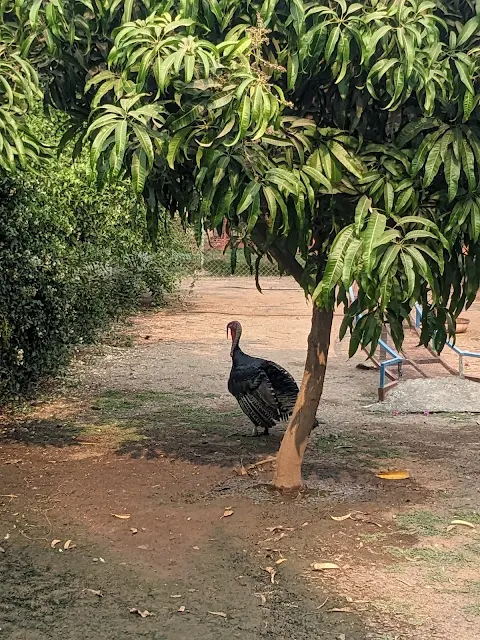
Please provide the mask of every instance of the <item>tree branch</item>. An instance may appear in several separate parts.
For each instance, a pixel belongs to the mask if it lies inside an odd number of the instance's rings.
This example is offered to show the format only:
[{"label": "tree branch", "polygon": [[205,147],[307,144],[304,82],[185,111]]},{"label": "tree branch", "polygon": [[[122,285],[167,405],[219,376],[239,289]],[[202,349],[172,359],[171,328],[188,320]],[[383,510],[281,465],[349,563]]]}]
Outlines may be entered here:
[{"label": "tree branch", "polygon": [[252,233],[251,237],[253,242],[263,251],[270,253],[273,258],[275,259],[282,269],[286,271],[296,280],[299,285],[303,287],[303,268],[296,258],[274,243],[267,245],[266,234],[263,229],[256,228]]}]

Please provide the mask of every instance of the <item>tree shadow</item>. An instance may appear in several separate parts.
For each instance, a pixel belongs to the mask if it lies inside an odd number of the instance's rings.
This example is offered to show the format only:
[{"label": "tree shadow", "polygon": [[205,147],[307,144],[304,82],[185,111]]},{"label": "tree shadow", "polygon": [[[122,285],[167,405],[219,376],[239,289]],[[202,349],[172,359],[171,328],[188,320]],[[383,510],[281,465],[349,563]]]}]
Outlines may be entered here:
[{"label": "tree shadow", "polygon": [[60,448],[79,444],[78,439],[83,430],[81,425],[70,423],[65,423],[58,420],[50,419],[31,419],[4,425],[0,429],[0,444],[6,444],[19,443],[28,445],[45,446],[51,446]]},{"label": "tree shadow", "polygon": [[223,413],[224,419],[223,424],[218,412],[209,423],[208,416],[204,417],[202,423],[180,424],[179,419],[186,420],[180,409],[176,420],[171,411],[169,420],[164,414],[153,415],[149,414],[137,415],[135,419],[117,422],[117,426],[125,426],[131,432],[134,428],[134,436],[121,441],[116,451],[119,456],[127,455],[133,458],[144,457],[148,459],[171,457],[188,461],[197,465],[234,466],[242,463],[242,458],[251,463],[252,458],[269,455],[277,452],[283,432],[281,426],[269,436],[250,437],[251,427],[247,420]]}]

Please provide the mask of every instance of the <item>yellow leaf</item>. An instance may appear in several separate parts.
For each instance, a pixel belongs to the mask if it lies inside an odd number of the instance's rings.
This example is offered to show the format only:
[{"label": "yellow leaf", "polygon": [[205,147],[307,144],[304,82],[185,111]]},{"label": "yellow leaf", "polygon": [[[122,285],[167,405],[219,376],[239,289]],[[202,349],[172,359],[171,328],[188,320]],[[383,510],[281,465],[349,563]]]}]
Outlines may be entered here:
[{"label": "yellow leaf", "polygon": [[352,517],[352,513],[348,513],[348,514],[341,516],[330,516],[332,520],[337,521],[343,521],[351,518]]},{"label": "yellow leaf", "polygon": [[389,480],[400,480],[407,479],[411,476],[407,470],[393,470],[391,471],[381,472],[374,474],[379,478]]},{"label": "yellow leaf", "polygon": [[318,571],[334,569],[340,569],[340,568],[337,564],[328,562],[324,562],[322,563],[313,563],[312,562],[311,567],[313,571]]},{"label": "yellow leaf", "polygon": [[464,526],[475,529],[475,525],[472,523],[467,521],[461,520],[452,520],[450,524],[453,525],[459,525]]},{"label": "yellow leaf", "polygon": [[131,515],[129,514],[112,514],[112,516],[118,519],[130,519]]},{"label": "yellow leaf", "polygon": [[232,507],[226,507],[223,514],[220,518],[220,519],[232,516],[234,512],[233,511],[231,508]]},{"label": "yellow leaf", "polygon": [[276,570],[272,567],[266,567],[265,570],[267,572],[270,574],[270,579],[272,584],[275,584],[275,580]]}]

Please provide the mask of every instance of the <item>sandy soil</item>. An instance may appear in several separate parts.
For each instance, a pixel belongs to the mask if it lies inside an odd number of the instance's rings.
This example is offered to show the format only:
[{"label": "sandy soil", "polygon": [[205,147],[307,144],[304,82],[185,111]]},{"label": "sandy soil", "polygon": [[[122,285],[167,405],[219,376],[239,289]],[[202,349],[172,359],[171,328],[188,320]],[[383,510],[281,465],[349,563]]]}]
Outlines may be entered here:
[{"label": "sandy soil", "polygon": [[[480,637],[480,528],[478,475],[480,464],[477,418],[466,415],[377,415],[364,408],[376,400],[378,373],[356,368],[364,359],[363,354],[347,361],[346,346],[334,340],[325,392],[318,416],[321,424],[312,437],[304,467],[308,491],[289,501],[268,489],[272,463],[260,464],[277,451],[283,427],[276,427],[269,439],[247,437],[251,427],[225,388],[230,365],[225,327],[230,318],[244,323],[243,350],[276,360],[300,380],[311,313],[304,297],[290,280],[265,279],[262,297],[249,279],[234,279],[200,281],[165,310],[138,315],[122,333],[131,337],[132,347],[83,348],[70,372],[48,396],[2,417],[0,430],[0,637],[16,640],[144,639],[189,640],[255,639],[422,640],[453,638],[476,640]],[[378,479],[376,471],[407,468],[411,478],[397,481]],[[312,571],[313,562],[335,562],[337,569]],[[155,614],[144,618],[129,610],[136,608]],[[335,317],[334,337],[342,318]],[[448,526],[456,518],[468,523]]]}]

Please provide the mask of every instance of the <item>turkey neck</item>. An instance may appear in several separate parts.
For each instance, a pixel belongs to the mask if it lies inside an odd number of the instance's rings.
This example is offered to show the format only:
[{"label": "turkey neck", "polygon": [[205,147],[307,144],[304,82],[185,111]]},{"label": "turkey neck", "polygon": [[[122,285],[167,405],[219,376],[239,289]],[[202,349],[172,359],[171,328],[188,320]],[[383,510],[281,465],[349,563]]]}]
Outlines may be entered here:
[{"label": "turkey neck", "polygon": [[232,358],[234,363],[238,360],[238,358],[244,355],[242,351],[239,346],[240,337],[242,331],[240,326],[236,331],[233,340],[230,354]]}]

